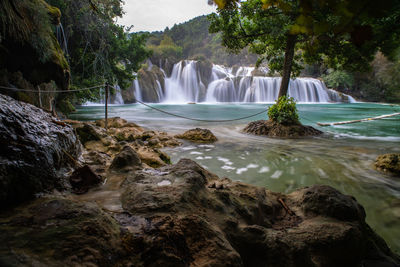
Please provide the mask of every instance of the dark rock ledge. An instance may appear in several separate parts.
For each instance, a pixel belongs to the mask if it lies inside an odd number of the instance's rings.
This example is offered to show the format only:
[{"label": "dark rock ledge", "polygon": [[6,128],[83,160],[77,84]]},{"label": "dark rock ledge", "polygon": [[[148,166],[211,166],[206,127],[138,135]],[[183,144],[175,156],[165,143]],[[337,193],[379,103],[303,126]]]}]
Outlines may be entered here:
[{"label": "dark rock ledge", "polygon": [[[83,160],[97,172],[101,172],[107,183],[84,194],[76,195],[69,193],[48,194],[0,213],[0,266],[273,266],[399,266],[400,258],[389,249],[385,242],[365,223],[365,211],[353,197],[345,195],[328,186],[317,185],[300,189],[288,195],[272,192],[264,188],[233,181],[227,178],[221,179],[189,159],[183,159],[173,165],[166,164],[159,168],[150,168],[137,151],[151,146],[147,140],[161,135],[156,132],[147,138],[143,130],[138,130],[131,138],[122,127],[111,130],[134,140],[120,144],[101,135],[101,130],[92,124],[100,140],[87,140],[83,149]],[[23,115],[24,120],[31,120],[30,116],[36,116],[37,109]],[[16,104],[7,98],[0,109]],[[143,146],[139,145],[136,136],[145,139],[147,143]],[[45,177],[32,172],[38,182]],[[39,140],[49,138],[45,130]],[[19,120],[10,113],[8,120]],[[45,120],[41,120],[43,126],[52,123]],[[166,138],[159,145],[174,140]],[[12,179],[23,179],[15,174]],[[69,132],[70,126],[62,126]],[[11,123],[3,128],[10,128]],[[10,154],[2,153],[7,158]]]},{"label": "dark rock ledge", "polygon": [[310,126],[303,125],[299,123],[291,125],[284,125],[274,122],[270,120],[259,120],[255,121],[249,123],[243,130],[244,133],[271,137],[290,138],[296,138],[312,136],[318,136],[324,133]]}]

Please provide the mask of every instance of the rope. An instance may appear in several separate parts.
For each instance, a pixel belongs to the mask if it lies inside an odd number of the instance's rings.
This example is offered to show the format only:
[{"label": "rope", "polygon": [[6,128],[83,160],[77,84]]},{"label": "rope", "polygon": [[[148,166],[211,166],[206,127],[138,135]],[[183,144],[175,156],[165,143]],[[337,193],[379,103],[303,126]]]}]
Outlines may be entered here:
[{"label": "rope", "polygon": [[212,120],[200,119],[188,117],[181,115],[176,114],[159,109],[155,107],[153,107],[143,102],[136,99],[135,100],[135,101],[145,106],[160,112],[168,115],[177,117],[190,120],[204,122],[225,122],[236,121],[245,119],[253,117],[261,114],[265,112],[266,110],[261,111],[257,113],[247,116],[233,119],[221,120]]},{"label": "rope", "polygon": [[55,93],[72,92],[83,91],[92,89],[97,88],[104,87],[105,85],[103,84],[101,85],[99,85],[91,87],[83,88],[79,89],[65,90],[44,91],[38,90],[24,89],[9,87],[4,86],[0,86],[0,88],[8,90],[18,91],[27,92],[47,93]]}]

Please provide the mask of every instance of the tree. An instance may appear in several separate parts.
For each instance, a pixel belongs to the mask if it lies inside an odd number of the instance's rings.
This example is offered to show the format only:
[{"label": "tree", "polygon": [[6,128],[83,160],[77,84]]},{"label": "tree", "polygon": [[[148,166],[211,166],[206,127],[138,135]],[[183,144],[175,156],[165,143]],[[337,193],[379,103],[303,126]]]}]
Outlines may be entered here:
[{"label": "tree", "polygon": [[365,0],[249,0],[245,1],[233,0],[213,0],[218,6],[219,16],[215,14],[210,15],[210,32],[222,32],[222,41],[224,45],[236,52],[249,45],[251,50],[260,55],[258,63],[267,60],[271,70],[281,72],[282,78],[279,97],[287,94],[291,73],[297,74],[301,67],[300,63],[325,62],[329,67],[353,70],[365,70],[378,50],[391,58],[400,46],[400,0],[383,0],[379,1]]},{"label": "tree", "polygon": [[[89,0],[85,1],[63,0],[46,0],[52,5],[58,7],[61,11],[61,21],[65,31],[65,37],[68,48],[68,59],[71,70],[71,78],[73,86],[80,87],[92,86],[106,82],[117,83],[123,88],[129,86],[134,78],[133,73],[139,69],[143,61],[150,56],[150,52],[145,47],[147,34],[128,34],[129,29],[114,23],[115,17],[120,17],[123,13],[121,0]],[[74,95],[81,101],[88,100],[94,100],[99,97],[99,92],[95,90],[78,92]]]}]

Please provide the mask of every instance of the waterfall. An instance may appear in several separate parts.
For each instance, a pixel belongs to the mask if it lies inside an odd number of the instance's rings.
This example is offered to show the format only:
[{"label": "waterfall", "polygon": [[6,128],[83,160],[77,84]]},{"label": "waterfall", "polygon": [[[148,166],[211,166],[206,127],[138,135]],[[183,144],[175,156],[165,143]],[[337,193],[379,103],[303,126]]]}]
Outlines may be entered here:
[{"label": "waterfall", "polygon": [[115,100],[111,102],[114,104],[124,104],[124,101],[121,94],[121,89],[117,84],[115,88],[116,89],[114,99]]},{"label": "waterfall", "polygon": [[134,91],[134,95],[135,99],[140,100],[138,101],[142,101],[142,94],[138,79],[137,78],[133,81]]},{"label": "waterfall", "polygon": [[65,34],[64,29],[61,23],[59,23],[56,27],[56,37],[59,44],[61,48],[65,55],[66,55],[70,54],[68,52],[67,42]]},{"label": "waterfall", "polygon": [[[262,68],[256,69],[253,67],[236,67],[230,68],[220,65],[216,65],[208,66],[207,70],[201,63],[193,60],[184,60],[175,64],[172,68],[171,75],[168,77],[162,68],[148,69],[147,73],[152,73],[152,80],[140,81],[143,88],[139,86],[140,75],[133,83],[131,90],[137,99],[145,102],[178,103],[203,102],[207,103],[228,102],[249,102],[272,103],[277,99],[281,82],[281,77],[266,77],[268,73],[268,68]],[[351,97],[326,88],[325,84],[320,80],[312,78],[298,78],[291,79],[289,83],[288,94],[300,103],[355,102],[355,100]],[[148,65],[152,65],[150,61]]]}]

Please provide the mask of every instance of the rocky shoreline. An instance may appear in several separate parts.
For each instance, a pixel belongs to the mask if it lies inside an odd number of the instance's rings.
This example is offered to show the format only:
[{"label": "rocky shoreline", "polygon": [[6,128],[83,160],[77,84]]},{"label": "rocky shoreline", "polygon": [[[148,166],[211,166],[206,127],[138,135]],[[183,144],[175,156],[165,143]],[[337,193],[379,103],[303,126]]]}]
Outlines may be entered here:
[{"label": "rocky shoreline", "polygon": [[[342,194],[329,186],[317,185],[299,189],[290,194],[274,193],[265,188],[233,181],[228,178],[220,178],[189,159],[183,159],[172,165],[168,156],[159,149],[180,145],[180,141],[165,132],[148,131],[137,125],[118,118],[110,119],[108,130],[103,129],[104,121],[89,122],[67,121],[60,122],[49,114],[31,105],[0,95],[0,128],[2,149],[0,155],[0,194],[2,202],[0,217],[0,266],[260,266],[400,266],[400,257],[392,252],[385,243],[366,223],[364,209],[353,197]],[[88,168],[85,172],[72,176],[79,168]],[[86,186],[76,191],[77,181]],[[99,178],[85,182],[91,174]]]}]

